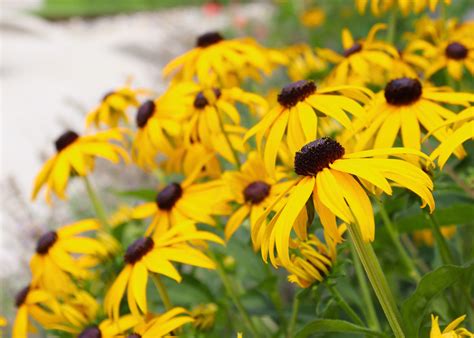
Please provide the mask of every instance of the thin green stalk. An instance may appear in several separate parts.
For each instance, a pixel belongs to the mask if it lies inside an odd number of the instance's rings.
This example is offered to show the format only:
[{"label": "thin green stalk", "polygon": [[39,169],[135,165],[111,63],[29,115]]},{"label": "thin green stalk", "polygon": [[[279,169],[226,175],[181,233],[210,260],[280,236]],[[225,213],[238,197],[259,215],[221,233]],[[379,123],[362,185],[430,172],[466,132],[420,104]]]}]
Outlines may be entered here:
[{"label": "thin green stalk", "polygon": [[388,214],[382,201],[377,198],[377,202],[381,216],[388,234],[392,241],[397,251],[402,263],[409,272],[410,277],[414,279],[416,282],[420,282],[421,277],[413,261],[406,251],[402,244],[401,244],[398,232],[396,228],[390,219]]},{"label": "thin green stalk", "polygon": [[222,118],[219,112],[217,112],[217,115],[219,123],[220,128],[228,145],[231,150],[233,157],[236,163],[238,169],[240,169],[241,165],[239,157],[236,150],[233,147],[228,134],[225,130],[223,120],[222,122]]},{"label": "thin green stalk", "polygon": [[437,246],[441,256],[441,258],[444,264],[454,264],[454,260],[452,254],[446,241],[442,233],[441,232],[440,227],[433,214],[430,214],[427,210],[426,215],[434,235]]},{"label": "thin green stalk", "polygon": [[287,336],[288,338],[292,338],[293,337],[293,333],[296,325],[296,321],[298,316],[300,302],[299,297],[300,293],[305,290],[301,290],[295,294],[293,301],[292,310],[290,320],[288,327]]},{"label": "thin green stalk", "polygon": [[364,322],[361,319],[357,314],[344,299],[340,293],[336,288],[332,286],[328,283],[324,284],[334,297],[339,306],[343,309],[346,314],[357,324],[361,326],[365,326]]},{"label": "thin green stalk", "polygon": [[154,283],[157,289],[164,306],[167,311],[172,310],[173,306],[171,302],[167,291],[165,286],[162,281],[160,276],[156,273],[151,273],[151,276]]},{"label": "thin green stalk", "polygon": [[105,229],[110,229],[110,224],[108,223],[107,216],[105,209],[105,208],[102,202],[95,191],[90,181],[87,176],[83,176],[83,180],[85,184],[88,195],[94,209],[96,215],[99,220],[102,224]]},{"label": "thin green stalk", "polygon": [[409,236],[405,233],[401,234],[400,238],[404,245],[410,253],[412,257],[414,257],[416,263],[421,273],[424,274],[430,272],[430,269],[426,263],[419,256],[418,251],[416,247],[411,240]]},{"label": "thin green stalk", "polygon": [[225,271],[220,261],[212,251],[208,249],[208,254],[213,260],[216,264],[216,268],[217,272],[228,295],[232,300],[249,331],[250,331],[253,337],[259,337],[259,334],[246,310],[245,309],[242,304],[239,297],[236,293],[232,285],[232,283]]},{"label": "thin green stalk", "polygon": [[363,309],[369,327],[376,330],[380,330],[380,325],[375,309],[371,294],[367,284],[366,278],[358,256],[353,242],[349,240],[351,252],[353,259],[353,263],[356,275],[360,289],[362,294],[362,298],[365,305]]},{"label": "thin green stalk", "polygon": [[393,6],[393,7],[390,13],[388,24],[387,38],[387,42],[394,45],[396,33],[397,27],[397,6]]},{"label": "thin green stalk", "polygon": [[392,293],[389,287],[371,244],[364,241],[361,234],[359,225],[349,223],[347,226],[355,247],[357,253],[366,272],[368,278],[373,288],[396,338],[400,338],[405,337],[401,323],[401,317]]}]

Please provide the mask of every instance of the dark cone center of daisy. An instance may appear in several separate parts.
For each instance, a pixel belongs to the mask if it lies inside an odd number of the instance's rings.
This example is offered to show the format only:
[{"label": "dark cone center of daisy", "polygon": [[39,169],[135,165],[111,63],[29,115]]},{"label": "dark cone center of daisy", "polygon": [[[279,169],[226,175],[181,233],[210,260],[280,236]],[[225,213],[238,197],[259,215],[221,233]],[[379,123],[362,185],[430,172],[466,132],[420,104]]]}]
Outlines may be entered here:
[{"label": "dark cone center of daisy", "polygon": [[160,210],[171,210],[175,204],[181,197],[183,192],[181,186],[177,183],[171,183],[162,190],[157,194],[156,198],[156,202]]},{"label": "dark cone center of daisy", "polygon": [[262,181],[256,181],[251,183],[245,188],[243,192],[244,196],[246,202],[250,202],[252,204],[258,204],[260,203],[269,195],[271,187],[270,185]]},{"label": "dark cone center of daisy", "polygon": [[306,80],[303,80],[291,83],[282,89],[278,96],[278,102],[283,106],[287,108],[294,106],[299,102],[305,99],[316,91],[316,86],[314,82]]},{"label": "dark cone center of daisy", "polygon": [[54,244],[57,241],[58,237],[57,233],[54,231],[49,231],[41,236],[38,241],[37,244],[36,248],[36,252],[41,255],[47,254],[49,250]]},{"label": "dark cone center of daisy", "polygon": [[138,239],[134,242],[128,247],[124,256],[125,263],[133,264],[140,260],[144,256],[151,250],[153,249],[154,245],[154,241],[149,237],[144,237]]},{"label": "dark cone center of daisy", "polygon": [[420,97],[422,93],[422,86],[419,80],[410,78],[400,78],[391,81],[386,85],[384,94],[387,102],[390,104],[399,106],[404,105],[408,105],[413,103],[417,101]]},{"label": "dark cone center of daisy", "polygon": [[139,128],[143,128],[147,123],[150,118],[153,114],[155,109],[155,103],[151,100],[147,100],[139,107],[137,112],[136,119],[136,123]]},{"label": "dark cone center of daisy", "polygon": [[359,52],[362,50],[362,44],[358,43],[354,43],[351,47],[345,50],[344,50],[343,54],[345,57],[349,57],[349,56]]},{"label": "dark cone center of daisy", "polygon": [[21,306],[24,303],[29,292],[30,287],[28,286],[26,286],[17,293],[15,297],[15,305],[17,308]]},{"label": "dark cone center of daisy", "polygon": [[345,149],[336,141],[328,137],[323,137],[305,145],[295,155],[294,164],[295,172],[299,175],[310,176],[314,176],[319,172],[325,168],[328,168],[330,164],[339,159],[344,155]]},{"label": "dark cone center of daisy", "polygon": [[462,44],[457,42],[453,42],[448,45],[445,50],[445,54],[448,58],[456,60],[460,60],[466,58],[468,53],[468,49]]},{"label": "dark cone center of daisy", "polygon": [[126,338],[141,338],[142,336],[136,333],[135,333],[128,335],[128,337]]},{"label": "dark cone center of daisy", "polygon": [[102,334],[99,328],[95,326],[90,326],[92,327],[88,327],[81,332],[78,336],[78,338],[101,338],[102,336]]},{"label": "dark cone center of daisy", "polygon": [[225,40],[224,39],[220,33],[216,32],[209,32],[199,36],[196,41],[196,46],[204,48],[217,43],[223,40]]},{"label": "dark cone center of daisy", "polygon": [[[203,92],[199,92],[196,96],[194,102],[194,107],[197,109],[202,109],[206,107],[209,103],[209,102],[205,96],[204,96]],[[219,99],[221,95],[221,91],[217,88],[215,88],[213,89],[216,99]]]},{"label": "dark cone center of daisy", "polygon": [[74,142],[79,136],[76,132],[69,130],[65,132],[55,141],[55,147],[57,151],[58,152],[62,151],[65,148]]}]

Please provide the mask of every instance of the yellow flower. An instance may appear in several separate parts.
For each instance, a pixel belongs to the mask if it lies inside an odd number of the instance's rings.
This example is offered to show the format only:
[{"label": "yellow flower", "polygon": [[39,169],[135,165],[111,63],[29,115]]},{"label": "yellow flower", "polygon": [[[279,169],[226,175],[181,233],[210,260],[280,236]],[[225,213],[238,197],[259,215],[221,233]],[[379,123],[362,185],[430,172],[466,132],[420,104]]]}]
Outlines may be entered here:
[{"label": "yellow flower", "polygon": [[429,67],[429,63],[426,58],[416,53],[416,49],[414,44],[409,44],[404,50],[400,50],[398,57],[393,59],[393,64],[388,76],[389,79],[394,79],[404,77],[416,78],[421,74],[419,73]]},{"label": "yellow flower", "polygon": [[[263,162],[256,152],[251,152],[248,156],[248,160],[244,163],[239,171],[228,171],[224,173],[223,178],[227,185],[232,199],[229,201],[234,201],[238,204],[238,208],[229,219],[225,227],[225,236],[228,241],[246,218],[249,218],[254,248],[258,249],[262,232],[263,227],[256,228],[255,225],[257,219],[262,215],[273,199],[287,189],[288,182],[278,182],[278,179],[274,179],[269,176],[266,171]],[[278,174],[281,180],[282,175]]]},{"label": "yellow flower", "polygon": [[46,291],[27,286],[18,292],[15,298],[15,304],[17,308],[16,317],[13,326],[12,338],[23,338],[28,337],[28,333],[32,327],[28,317],[32,317],[37,322],[45,328],[49,328],[61,319],[55,311],[57,309],[57,305],[52,295]]},{"label": "yellow flower", "polygon": [[296,81],[302,79],[309,79],[316,73],[324,71],[327,67],[327,63],[314,52],[311,47],[305,44],[299,44],[286,48],[283,52],[289,57],[289,62],[286,68],[289,76],[292,81]]},{"label": "yellow flower", "polygon": [[[438,4],[441,0],[371,0],[370,3],[370,8],[373,15],[378,16],[388,11],[393,6],[398,6],[403,15],[407,15],[411,12],[417,14],[424,10],[428,7],[431,12],[435,11]],[[369,0],[355,0],[356,6],[360,14],[364,14],[366,7],[369,2]],[[446,6],[447,5],[451,4],[451,0],[442,0]]]},{"label": "yellow flower", "polygon": [[473,337],[474,335],[473,333],[464,328],[457,328],[460,323],[466,318],[466,315],[461,316],[454,320],[441,332],[438,322],[438,316],[431,315],[432,323],[432,327],[430,333],[430,338],[456,338],[469,337]]},{"label": "yellow flower", "polygon": [[[424,244],[432,247],[434,243],[434,239],[432,231],[429,229],[425,229],[423,230],[419,230],[414,232],[413,235],[414,240],[419,244]],[[456,225],[451,225],[449,226],[444,226],[440,228],[441,232],[445,238],[449,239],[449,238],[453,237],[456,232],[457,228]]]},{"label": "yellow flower", "polygon": [[300,17],[300,20],[303,25],[307,27],[317,27],[322,25],[325,21],[326,16],[324,10],[316,7],[305,11],[304,12]]},{"label": "yellow flower", "polygon": [[384,72],[391,70],[394,58],[398,57],[398,51],[392,46],[382,41],[375,40],[375,36],[378,31],[386,28],[386,24],[376,24],[370,30],[365,40],[361,40],[355,41],[347,28],[342,31],[342,43],[344,50],[342,55],[330,49],[317,49],[318,55],[336,65],[328,76],[327,82],[333,85],[346,84],[359,83],[378,83]]},{"label": "yellow flower", "polygon": [[171,61],[163,68],[163,75],[166,77],[172,77],[176,82],[183,81],[191,81],[196,77],[199,83],[210,85],[217,85],[225,87],[232,85],[237,85],[246,77],[259,78],[262,71],[265,75],[269,75],[276,64],[286,62],[285,56],[275,51],[266,49],[250,38],[245,38],[226,40],[219,32],[208,32],[198,37],[196,43],[196,47]]},{"label": "yellow flower", "polygon": [[128,335],[128,338],[154,338],[171,337],[168,335],[175,330],[186,324],[194,321],[194,319],[188,315],[188,311],[180,307],[176,307],[164,313],[149,320],[139,323],[134,329],[134,333]]},{"label": "yellow flower", "polygon": [[[373,93],[369,90],[361,87],[343,86],[329,87],[317,90],[315,83],[311,81],[301,80],[290,84],[284,87],[278,96],[278,104],[272,109],[254,126],[245,134],[245,140],[256,134],[257,148],[261,149],[264,136],[266,136],[266,142],[263,151],[263,157],[266,169],[271,177],[275,177],[275,166],[278,150],[286,131],[287,142],[290,148],[297,149],[301,148],[307,139],[315,139],[317,135],[318,123],[318,115],[331,117],[347,128],[351,125],[351,121],[346,112],[358,117],[365,115],[365,109],[353,99],[365,102]],[[338,92],[342,93],[346,96],[339,95]]]},{"label": "yellow flower", "polygon": [[[429,160],[427,156],[416,150],[405,148],[378,149],[346,154],[344,148],[335,140],[325,137],[308,143],[295,153],[294,170],[300,177],[294,180],[288,191],[288,197],[272,218],[266,229],[261,247],[262,257],[266,261],[269,253],[272,264],[277,265],[274,250],[276,244],[276,250],[283,266],[288,267],[291,263],[289,255],[289,244],[290,234],[298,217],[306,214],[306,203],[312,200],[315,210],[319,216],[325,232],[327,236],[337,243],[342,240],[336,224],[336,217],[340,218],[344,223],[350,223],[359,225],[364,241],[373,241],[375,236],[375,228],[372,205],[367,193],[363,187],[373,185],[390,196],[393,192],[388,180],[417,194],[423,201],[422,207],[429,205],[431,212],[434,208],[434,200],[432,194],[433,184],[429,176],[419,168],[410,163],[400,159],[384,158],[388,155],[399,157],[405,154],[415,155]],[[272,204],[257,222],[263,221],[284,194],[274,200]]]},{"label": "yellow flower", "polygon": [[110,226],[114,228],[118,226],[128,222],[133,219],[132,215],[133,211],[133,208],[127,204],[120,204],[115,212],[113,213],[109,216],[107,221],[110,225]]},{"label": "yellow flower", "polygon": [[33,201],[43,186],[46,186],[46,201],[51,204],[51,193],[54,192],[60,199],[66,199],[65,192],[70,175],[86,176],[93,170],[96,157],[101,157],[117,164],[121,158],[127,162],[129,157],[125,150],[111,141],[123,142],[123,137],[122,132],[118,129],[112,129],[106,131],[98,132],[94,134],[81,136],[70,130],[62,134],[55,142],[55,146],[57,153],[45,163],[35,179],[32,195]]},{"label": "yellow flower", "polygon": [[137,107],[139,104],[137,96],[145,91],[141,90],[134,90],[129,85],[123,86],[125,87],[118,88],[106,94],[99,105],[93,110],[86,115],[86,128],[93,124],[98,128],[102,124],[114,128],[119,125],[120,121],[129,122],[127,114],[127,110],[131,107]]},{"label": "yellow flower", "polygon": [[50,231],[42,235],[37,242],[36,251],[30,261],[30,266],[32,273],[32,286],[38,286],[45,290],[49,290],[56,293],[71,293],[75,291],[75,286],[71,280],[70,276],[81,279],[86,278],[90,276],[90,271],[79,263],[77,254],[89,256],[105,255],[106,251],[98,240],[88,237],[79,237],[78,235],[84,232],[98,230],[100,227],[99,221],[92,219],[87,219],[64,226],[55,231]]},{"label": "yellow flower", "polygon": [[182,277],[171,262],[177,262],[209,269],[215,269],[215,263],[196,247],[190,245],[189,242],[195,242],[211,241],[222,244],[223,242],[219,237],[209,232],[197,230],[194,224],[190,222],[184,222],[168,230],[162,229],[156,231],[153,237],[141,237],[128,247],[124,256],[125,266],[109,289],[105,298],[105,308],[109,317],[118,319],[120,303],[127,287],[128,304],[132,314],[140,317],[140,312],[144,314],[148,313],[147,304],[146,289],[149,273],[162,274],[180,282]]},{"label": "yellow flower", "polygon": [[218,309],[217,305],[213,303],[207,304],[201,304],[193,308],[190,314],[193,319],[194,319],[193,326],[199,330],[204,331],[212,329],[214,325],[216,314]]},{"label": "yellow flower", "polygon": [[[385,90],[376,94],[368,109],[368,114],[364,120],[355,121],[354,133],[358,136],[355,151],[371,148],[390,148],[395,142],[396,138],[400,133],[404,147],[420,150],[421,146],[421,127],[432,133],[437,140],[444,141],[450,133],[444,129],[434,130],[446,120],[457,115],[439,104],[440,103],[455,105],[467,105],[474,100],[474,94],[453,92],[443,87],[442,88],[422,86],[419,80],[410,78],[401,78],[390,81],[386,86]],[[456,149],[456,156],[461,157],[466,154],[461,147]]]},{"label": "yellow flower", "polygon": [[[93,324],[83,328],[79,331],[74,330],[72,333],[76,333],[78,338],[123,338],[125,333],[139,323],[140,320],[141,319],[133,315],[126,315],[121,317],[114,320],[108,319],[103,320],[99,325]],[[69,332],[66,328],[63,328],[62,331]],[[57,328],[60,330],[62,328]]]}]

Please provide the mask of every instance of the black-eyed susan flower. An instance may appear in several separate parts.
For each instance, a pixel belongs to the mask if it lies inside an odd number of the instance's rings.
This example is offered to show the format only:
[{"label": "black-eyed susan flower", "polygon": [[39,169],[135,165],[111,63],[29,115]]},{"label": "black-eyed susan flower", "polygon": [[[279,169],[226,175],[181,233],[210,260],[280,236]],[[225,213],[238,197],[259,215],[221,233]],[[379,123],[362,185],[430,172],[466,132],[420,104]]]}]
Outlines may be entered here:
[{"label": "black-eyed susan flower", "polygon": [[[468,93],[453,92],[445,88],[423,86],[420,81],[414,78],[401,78],[390,81],[384,90],[376,94],[372,103],[368,105],[368,113],[365,120],[354,121],[354,125],[360,124],[354,129],[358,136],[355,151],[371,148],[387,148],[392,146],[395,142],[397,135],[401,135],[402,142],[405,147],[419,150],[421,146],[421,136],[422,128],[429,132],[433,132],[434,137],[442,142],[448,137],[449,133],[445,128],[434,130],[447,119],[452,118],[457,115],[440,104],[462,105],[467,106],[474,100],[474,94]],[[465,154],[463,148],[456,148],[456,156],[461,157]],[[361,132],[359,126],[363,126]]]},{"label": "black-eyed susan flower", "polygon": [[227,241],[246,219],[249,218],[254,248],[257,249],[261,240],[262,231],[264,227],[255,227],[256,222],[264,212],[274,198],[287,189],[288,182],[279,182],[284,174],[281,173],[277,174],[277,178],[273,178],[268,175],[263,162],[257,152],[251,152],[248,157],[247,161],[242,165],[239,171],[228,171],[224,173],[223,179],[229,189],[229,193],[233,198],[229,201],[234,201],[238,204],[238,208],[232,214],[226,224],[225,231],[225,236]]},{"label": "black-eyed susan flower", "polygon": [[140,318],[130,314],[121,317],[114,320],[106,319],[97,324],[90,324],[78,330],[75,329],[71,330],[65,326],[56,328],[57,330],[67,332],[74,334],[79,338],[122,338],[126,336],[126,332],[132,328],[140,322]]},{"label": "black-eyed susan flower", "polygon": [[126,289],[129,308],[132,314],[139,316],[148,312],[147,304],[146,289],[149,274],[154,273],[164,275],[180,282],[182,277],[171,262],[177,262],[209,269],[215,269],[215,263],[197,247],[190,244],[191,243],[210,241],[223,244],[223,240],[209,232],[198,230],[192,222],[184,222],[178,225],[174,225],[171,229],[157,229],[152,237],[143,237],[138,239],[128,247],[124,256],[125,266],[109,289],[105,298],[105,308],[109,317],[118,318],[120,304]]},{"label": "black-eyed susan flower", "polygon": [[218,306],[214,303],[209,303],[207,304],[200,304],[196,306],[191,310],[190,315],[194,319],[193,324],[198,330],[203,331],[211,330],[215,324],[216,314],[218,310]]},{"label": "black-eyed susan flower", "polygon": [[164,313],[141,322],[134,328],[133,333],[128,335],[127,338],[156,338],[169,337],[176,330],[186,324],[194,321],[194,319],[190,316],[188,311],[180,307],[176,307]]},{"label": "black-eyed susan flower", "polygon": [[[286,267],[291,264],[289,253],[290,234],[298,217],[304,209],[308,200],[312,200],[315,210],[319,216],[325,232],[330,239],[337,243],[342,240],[336,221],[336,217],[345,223],[358,224],[364,241],[373,241],[375,237],[375,226],[372,206],[368,195],[364,187],[371,184],[391,196],[392,190],[389,181],[410,190],[419,196],[423,202],[422,207],[429,205],[431,212],[434,208],[434,200],[432,194],[433,184],[429,176],[419,168],[405,160],[382,157],[391,156],[399,157],[408,154],[418,156],[429,160],[428,156],[416,150],[407,148],[396,148],[380,149],[351,153],[346,153],[345,149],[335,140],[325,137],[311,142],[302,147],[294,156],[294,171],[299,176],[293,183],[288,193],[288,197],[276,212],[267,227],[262,243],[261,250],[264,261],[269,254],[272,264],[277,265],[274,251],[275,247],[282,265]],[[272,204],[258,221],[263,221],[270,212],[283,196],[274,199]]]},{"label": "black-eyed susan flower", "polygon": [[97,128],[103,124],[109,127],[115,128],[122,121],[128,124],[129,120],[127,114],[127,110],[132,107],[137,107],[139,104],[138,97],[139,93],[144,95],[145,91],[132,89],[128,84],[126,86],[115,89],[107,93],[102,99],[99,105],[86,115],[86,126],[88,127],[93,124]]},{"label": "black-eyed susan flower", "polygon": [[253,77],[258,79],[261,72],[268,75],[276,65],[277,63],[286,63],[286,58],[282,54],[272,50],[267,49],[257,43],[254,39],[248,38],[233,39],[227,40],[219,32],[209,32],[199,36],[196,41],[196,47],[169,62],[163,69],[163,75],[166,77],[172,77],[177,81],[191,81],[195,79],[202,84],[223,86],[224,87],[238,85],[240,81],[246,77]]},{"label": "black-eyed susan flower", "polygon": [[449,324],[445,328],[442,333],[438,321],[439,317],[431,314],[432,325],[430,333],[430,338],[454,338],[473,337],[474,333],[470,332],[465,328],[457,328],[466,317],[466,315],[463,315],[454,320]]},{"label": "black-eyed susan flower", "polygon": [[54,296],[46,291],[28,286],[18,292],[15,298],[15,305],[17,309],[16,317],[13,326],[12,338],[23,338],[28,337],[28,333],[31,328],[30,317],[44,327],[49,328],[60,320],[60,316],[55,312],[57,309],[57,305],[55,302]]},{"label": "black-eyed susan flower", "polygon": [[31,284],[59,294],[66,293],[71,293],[75,291],[75,286],[70,277],[81,279],[88,278],[91,272],[78,261],[77,254],[89,256],[106,255],[106,251],[99,241],[93,238],[82,236],[77,236],[85,232],[99,230],[100,224],[97,220],[91,219],[87,219],[67,225],[66,225],[54,231],[47,232],[40,237],[37,243],[36,250],[30,261],[30,266],[32,274],[32,280]]},{"label": "black-eyed susan flower", "polygon": [[432,12],[436,10],[438,3],[442,2],[446,5],[450,4],[452,0],[385,0],[355,0],[356,6],[360,14],[364,14],[368,3],[370,2],[370,9],[373,15],[379,16],[386,12],[394,6],[397,6],[403,14],[403,15],[407,15],[412,12],[417,14],[426,9],[427,7]]},{"label": "black-eyed susan flower", "polygon": [[119,163],[121,158],[127,162],[129,158],[127,153],[123,148],[111,141],[123,142],[123,135],[120,129],[111,129],[93,134],[81,136],[75,132],[70,130],[62,134],[55,142],[55,146],[57,153],[45,163],[35,179],[32,195],[32,199],[35,199],[40,191],[45,185],[46,189],[45,193],[46,199],[50,204],[52,192],[61,199],[66,199],[65,190],[71,175],[86,176],[94,169],[95,158],[100,157],[106,159],[114,163]]},{"label": "black-eyed susan flower", "polygon": [[342,30],[342,45],[344,50],[341,55],[330,49],[317,49],[317,54],[336,66],[327,77],[326,82],[331,85],[378,83],[384,78],[384,72],[388,71],[392,68],[393,58],[398,57],[398,51],[392,46],[382,41],[376,40],[376,35],[378,31],[386,28],[386,24],[376,24],[370,30],[365,39],[355,40],[348,29]]},{"label": "black-eyed susan flower", "polygon": [[[365,110],[356,100],[367,101],[372,94],[370,90],[361,87],[349,86],[340,86],[318,89],[313,81],[301,80],[290,84],[284,87],[278,96],[278,104],[273,108],[254,126],[245,134],[245,140],[256,134],[257,146],[261,150],[264,136],[267,136],[263,152],[265,166],[270,176],[275,176],[275,166],[278,150],[285,134],[289,146],[294,152],[305,144],[305,139],[316,139],[318,132],[318,114],[324,116],[333,118],[346,128],[350,127],[351,121],[347,114],[347,112],[357,117],[363,117]],[[343,92],[344,96],[339,94]]]},{"label": "black-eyed susan flower", "polygon": [[[422,230],[418,230],[413,232],[413,238],[416,243],[420,245],[425,245],[433,247],[435,241],[432,230],[430,229],[424,229]],[[446,239],[450,239],[451,238],[455,235],[457,230],[457,226],[455,225],[451,225],[447,226],[444,226],[440,228],[440,230],[442,234]]]},{"label": "black-eyed susan flower", "polygon": [[292,81],[297,81],[303,79],[308,79],[312,78],[317,74],[322,72],[327,69],[327,62],[318,56],[315,52],[309,45],[303,44],[299,44],[297,45],[291,46],[282,51],[288,56],[289,62],[286,68],[288,75]]},{"label": "black-eyed susan flower", "polygon": [[398,57],[394,58],[392,67],[388,73],[388,78],[393,79],[405,77],[417,78],[429,65],[429,61],[424,57],[416,52],[418,50],[414,44],[408,44],[403,50],[399,50]]}]

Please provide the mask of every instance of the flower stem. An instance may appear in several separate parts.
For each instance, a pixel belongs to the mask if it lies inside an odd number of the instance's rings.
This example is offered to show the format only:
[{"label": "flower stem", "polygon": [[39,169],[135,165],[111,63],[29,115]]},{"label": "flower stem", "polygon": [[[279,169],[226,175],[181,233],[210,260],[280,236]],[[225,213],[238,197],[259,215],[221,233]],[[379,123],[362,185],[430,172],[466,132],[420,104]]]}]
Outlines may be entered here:
[{"label": "flower stem", "polygon": [[238,295],[236,293],[232,285],[232,283],[225,271],[220,260],[216,256],[212,250],[208,250],[208,254],[213,260],[216,264],[216,269],[219,276],[228,295],[229,296],[239,312],[240,315],[245,324],[252,335],[252,337],[258,337],[260,336],[247,312],[243,306]]},{"label": "flower stem", "polygon": [[167,311],[171,310],[173,307],[171,302],[167,291],[165,286],[162,281],[160,276],[156,273],[151,273],[151,276],[154,283],[157,289],[164,306]]},{"label": "flower stem", "polygon": [[413,261],[409,256],[402,244],[401,244],[398,232],[396,228],[390,219],[388,214],[382,201],[377,198],[377,202],[381,216],[388,234],[392,241],[397,251],[402,263],[409,272],[410,277],[414,279],[417,283],[421,279],[420,275]]},{"label": "flower stem", "polygon": [[387,42],[391,44],[395,44],[395,39],[397,27],[397,6],[393,6],[393,7],[390,13],[388,25],[387,38]]},{"label": "flower stem", "polygon": [[236,150],[233,147],[228,134],[225,129],[223,121],[221,116],[219,112],[217,112],[217,117],[219,122],[219,126],[222,131],[222,133],[231,151],[235,162],[238,169],[240,169],[241,165],[239,157]]},{"label": "flower stem", "polygon": [[109,230],[110,228],[110,224],[108,223],[107,216],[104,206],[102,202],[95,191],[90,181],[87,176],[83,176],[83,180],[85,184],[88,195],[94,209],[96,215],[99,220],[102,224],[105,229]]},{"label": "flower stem", "polygon": [[437,221],[434,216],[428,212],[426,212],[428,220],[434,235],[437,246],[440,252],[441,258],[444,264],[454,264],[454,260],[452,254],[446,241],[442,233],[441,232],[440,227]]},{"label": "flower stem", "polygon": [[302,291],[304,291],[305,290],[301,290],[295,294],[293,301],[292,310],[290,319],[287,332],[287,337],[289,338],[293,337],[293,333],[298,315],[300,302],[299,296]]},{"label": "flower stem", "polygon": [[370,243],[364,242],[358,225],[350,223],[347,226],[355,247],[355,249],[359,257],[366,272],[368,278],[380,303],[395,336],[397,338],[405,337],[401,323],[401,316],[396,305],[396,303],[376,256]]},{"label": "flower stem", "polygon": [[354,322],[361,326],[365,326],[365,325],[361,319],[357,314],[344,299],[338,290],[334,287],[329,284],[331,283],[326,283],[325,285],[334,297],[338,304]]}]

